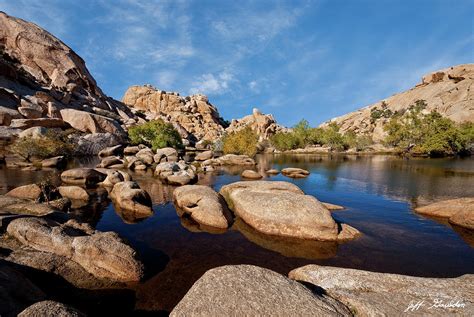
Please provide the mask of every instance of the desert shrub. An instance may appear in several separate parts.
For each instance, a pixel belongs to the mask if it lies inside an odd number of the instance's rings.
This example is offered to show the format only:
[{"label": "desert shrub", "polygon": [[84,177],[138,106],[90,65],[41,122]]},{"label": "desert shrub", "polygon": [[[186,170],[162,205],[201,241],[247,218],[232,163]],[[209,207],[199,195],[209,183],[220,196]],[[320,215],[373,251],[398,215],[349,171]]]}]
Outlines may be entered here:
[{"label": "desert shrub", "polygon": [[456,125],[451,119],[442,116],[438,112],[434,111],[428,114],[422,114],[421,111],[426,107],[421,100],[418,104],[412,105],[404,116],[392,118],[384,128],[387,133],[385,141],[386,145],[392,146],[404,152],[408,152],[416,154],[423,154],[432,156],[449,155],[458,153],[464,151],[472,143],[474,132],[471,124]]},{"label": "desert shrub", "polygon": [[278,150],[283,151],[285,151],[295,149],[299,147],[301,143],[300,140],[294,132],[281,132],[274,134],[270,139],[271,144]]},{"label": "desert shrub", "polygon": [[384,101],[382,101],[381,108],[382,109],[378,109],[377,107],[372,108],[371,111],[371,116],[370,114],[371,119],[370,120],[372,124],[376,122],[379,119],[383,117],[384,118],[390,118],[395,114],[391,111],[393,110],[388,109],[388,104]]},{"label": "desert shrub", "polygon": [[331,149],[339,151],[345,150],[350,147],[349,146],[346,139],[343,134],[341,134],[339,130],[340,128],[335,122],[331,122],[327,127],[323,128],[322,132],[321,141],[324,145],[331,147]]},{"label": "desert shrub", "polygon": [[154,150],[165,147],[182,148],[183,146],[181,137],[178,131],[174,128],[172,124],[167,123],[160,119],[156,120],[153,120],[140,125],[129,128],[128,133],[129,138],[132,144],[144,144],[150,147]]},{"label": "desert shrub", "polygon": [[366,149],[371,145],[374,143],[372,138],[370,135],[366,134],[358,135],[353,131],[349,131],[344,134],[344,145],[348,147],[349,148],[353,148],[357,151],[362,151]]},{"label": "desert shrub", "polygon": [[67,136],[69,133],[54,129],[51,129],[47,131],[45,135],[39,138],[34,138],[26,137],[17,139],[10,147],[10,151],[22,157],[27,160],[36,159],[43,159],[58,156],[63,156],[68,157],[72,156],[74,148],[72,143],[69,140]]},{"label": "desert shrub", "polygon": [[224,154],[237,154],[241,155],[244,154],[252,157],[257,153],[258,134],[249,127],[246,127],[238,131],[225,135],[222,139],[223,146],[222,147]]}]

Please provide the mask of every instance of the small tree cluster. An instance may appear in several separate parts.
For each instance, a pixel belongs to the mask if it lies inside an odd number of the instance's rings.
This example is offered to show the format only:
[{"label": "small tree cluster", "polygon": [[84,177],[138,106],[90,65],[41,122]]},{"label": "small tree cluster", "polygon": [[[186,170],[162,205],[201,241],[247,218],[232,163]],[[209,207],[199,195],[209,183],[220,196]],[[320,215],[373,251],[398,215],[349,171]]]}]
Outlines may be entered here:
[{"label": "small tree cluster", "polygon": [[257,153],[258,136],[256,132],[248,126],[240,130],[226,135],[222,139],[222,149],[225,154],[230,154],[247,155],[253,157]]},{"label": "small tree cluster", "polygon": [[10,147],[10,151],[22,157],[27,160],[42,159],[58,156],[63,156],[68,157],[72,156],[74,148],[73,145],[68,138],[68,131],[63,131],[55,129],[49,129],[44,136],[38,137],[37,138],[25,137],[17,139]]},{"label": "small tree cluster", "polygon": [[167,123],[160,119],[147,122],[140,125],[129,128],[128,133],[129,139],[132,144],[144,144],[150,147],[154,150],[165,147],[182,148],[183,146],[181,137],[179,133],[173,126],[171,123]]}]

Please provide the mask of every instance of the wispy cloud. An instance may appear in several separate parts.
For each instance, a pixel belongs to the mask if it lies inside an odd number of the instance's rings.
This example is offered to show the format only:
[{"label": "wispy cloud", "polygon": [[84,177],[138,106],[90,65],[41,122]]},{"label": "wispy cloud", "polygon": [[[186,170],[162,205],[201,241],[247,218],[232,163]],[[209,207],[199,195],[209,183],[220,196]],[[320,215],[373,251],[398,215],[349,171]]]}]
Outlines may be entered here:
[{"label": "wispy cloud", "polygon": [[196,94],[198,93],[219,95],[228,92],[231,84],[236,81],[233,74],[225,71],[216,75],[208,73],[200,76],[196,81],[192,82],[192,86],[189,91],[190,94]]}]

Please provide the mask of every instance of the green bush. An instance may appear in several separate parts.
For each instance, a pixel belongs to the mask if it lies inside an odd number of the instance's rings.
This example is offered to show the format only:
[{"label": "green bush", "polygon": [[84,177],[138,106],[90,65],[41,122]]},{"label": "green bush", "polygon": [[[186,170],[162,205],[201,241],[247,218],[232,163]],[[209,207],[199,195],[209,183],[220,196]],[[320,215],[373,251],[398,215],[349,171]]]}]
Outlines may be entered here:
[{"label": "green bush", "polygon": [[358,135],[353,131],[349,131],[344,134],[344,146],[346,146],[349,148],[353,148],[357,151],[362,151],[366,149],[371,145],[374,143],[372,138],[370,135],[366,134]]},{"label": "green bush", "polygon": [[22,157],[27,160],[38,159],[43,159],[58,156],[63,156],[68,157],[72,156],[74,148],[72,144],[67,137],[68,132],[59,131],[54,129],[49,129],[43,137],[35,138],[26,137],[17,139],[10,147],[10,151]]},{"label": "green bush", "polygon": [[427,155],[431,156],[450,155],[458,153],[463,151],[472,144],[474,137],[474,129],[471,123],[457,125],[451,120],[442,116],[435,111],[425,115],[420,112],[427,106],[423,101],[418,101],[416,105],[410,106],[408,111],[402,116],[392,118],[384,128],[387,132],[387,136],[385,140],[386,145],[392,146],[403,152],[409,152],[415,154]]},{"label": "green bush", "polygon": [[129,138],[132,144],[144,144],[150,147],[154,150],[165,147],[182,148],[183,146],[181,137],[178,131],[174,128],[172,124],[163,122],[163,120],[159,119],[157,120],[150,121],[140,125],[129,128],[128,133]]},{"label": "green bush", "polygon": [[225,135],[222,139],[222,147],[224,154],[237,154],[241,155],[243,154],[252,157],[257,153],[258,134],[249,127],[246,127],[238,131]]}]

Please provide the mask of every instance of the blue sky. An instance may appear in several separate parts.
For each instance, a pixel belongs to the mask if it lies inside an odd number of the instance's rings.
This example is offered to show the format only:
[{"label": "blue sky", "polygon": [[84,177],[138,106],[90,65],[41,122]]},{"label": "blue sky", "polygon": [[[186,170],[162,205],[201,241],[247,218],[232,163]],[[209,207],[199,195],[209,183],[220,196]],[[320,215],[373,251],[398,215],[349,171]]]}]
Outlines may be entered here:
[{"label": "blue sky", "polygon": [[225,119],[238,118],[250,113],[254,106],[266,113],[272,113],[280,123],[291,126],[304,117],[313,125],[354,110],[414,86],[425,73],[458,64],[474,62],[474,0],[397,0],[260,1],[203,0],[197,1],[107,0],[0,0],[0,11],[37,23],[61,39],[81,56],[105,93],[120,100],[129,85],[149,83],[163,90],[176,91],[183,95],[199,92],[206,93]]}]

